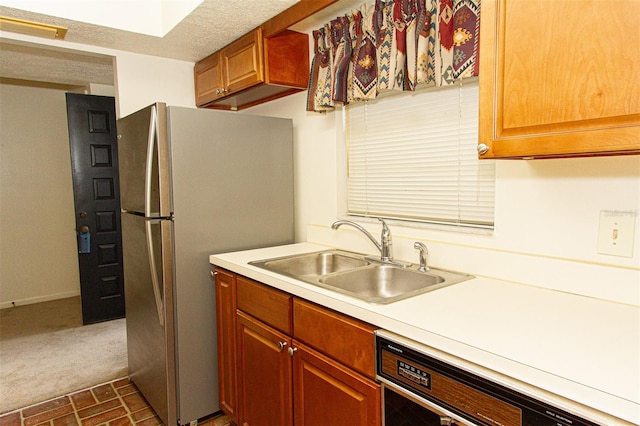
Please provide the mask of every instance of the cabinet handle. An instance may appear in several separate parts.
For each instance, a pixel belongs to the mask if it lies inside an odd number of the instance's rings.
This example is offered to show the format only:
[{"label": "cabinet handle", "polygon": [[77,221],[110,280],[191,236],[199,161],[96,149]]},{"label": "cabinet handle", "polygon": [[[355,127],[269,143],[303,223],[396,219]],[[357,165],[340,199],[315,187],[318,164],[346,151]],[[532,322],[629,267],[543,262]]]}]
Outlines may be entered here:
[{"label": "cabinet handle", "polygon": [[294,347],[289,347],[288,350],[289,355],[291,356],[295,355],[293,354],[299,349]]},{"label": "cabinet handle", "polygon": [[277,341],[277,346],[280,351],[282,351],[285,347],[288,344],[285,342],[279,341],[278,343]]},{"label": "cabinet handle", "polygon": [[489,150],[489,146],[483,143],[481,143],[477,145],[477,150],[480,155],[486,154]]}]

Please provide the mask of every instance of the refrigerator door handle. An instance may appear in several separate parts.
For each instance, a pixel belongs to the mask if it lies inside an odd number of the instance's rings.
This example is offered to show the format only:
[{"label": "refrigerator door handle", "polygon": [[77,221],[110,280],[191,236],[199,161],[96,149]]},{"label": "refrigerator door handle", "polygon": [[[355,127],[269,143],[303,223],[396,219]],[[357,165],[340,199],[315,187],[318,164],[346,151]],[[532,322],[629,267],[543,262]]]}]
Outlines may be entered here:
[{"label": "refrigerator door handle", "polygon": [[154,162],[155,143],[157,136],[157,112],[156,107],[154,104],[151,108],[151,115],[149,125],[147,148],[145,176],[145,186],[144,190],[145,194],[145,216],[150,217],[152,213],[151,210],[152,185],[152,181]]},{"label": "refrigerator door handle", "polygon": [[151,273],[152,284],[158,316],[158,319],[161,326],[164,326],[164,312],[163,301],[161,295],[160,282],[156,265],[155,253],[155,249],[152,236],[152,222],[149,220],[145,220],[145,231],[147,242],[147,248]]}]

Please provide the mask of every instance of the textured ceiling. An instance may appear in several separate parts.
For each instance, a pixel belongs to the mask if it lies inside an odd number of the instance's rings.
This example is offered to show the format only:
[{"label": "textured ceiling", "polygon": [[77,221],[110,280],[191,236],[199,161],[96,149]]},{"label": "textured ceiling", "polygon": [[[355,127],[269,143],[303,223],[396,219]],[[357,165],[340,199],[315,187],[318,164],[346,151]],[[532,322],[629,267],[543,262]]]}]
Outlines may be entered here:
[{"label": "textured ceiling", "polygon": [[[0,6],[0,15],[68,27],[65,41],[194,62],[205,57],[291,6],[299,0],[205,0],[194,11],[162,38],[150,36],[29,12],[22,10]],[[32,45],[2,37],[0,41],[0,77],[68,85],[81,86],[90,83],[114,85],[112,62],[110,57],[55,50],[43,45]]]}]

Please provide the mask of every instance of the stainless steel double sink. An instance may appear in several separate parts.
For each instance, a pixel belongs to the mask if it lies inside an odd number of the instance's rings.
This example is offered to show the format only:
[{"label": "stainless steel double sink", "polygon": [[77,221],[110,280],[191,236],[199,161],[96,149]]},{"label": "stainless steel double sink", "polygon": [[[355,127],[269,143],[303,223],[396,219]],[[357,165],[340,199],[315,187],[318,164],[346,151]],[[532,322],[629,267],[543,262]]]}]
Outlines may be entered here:
[{"label": "stainless steel double sink", "polygon": [[251,265],[357,298],[372,304],[386,304],[411,297],[474,278],[472,275],[434,268],[422,273],[415,265],[405,267],[393,264],[379,262],[361,254],[337,249],[330,249],[325,251],[253,261]]}]

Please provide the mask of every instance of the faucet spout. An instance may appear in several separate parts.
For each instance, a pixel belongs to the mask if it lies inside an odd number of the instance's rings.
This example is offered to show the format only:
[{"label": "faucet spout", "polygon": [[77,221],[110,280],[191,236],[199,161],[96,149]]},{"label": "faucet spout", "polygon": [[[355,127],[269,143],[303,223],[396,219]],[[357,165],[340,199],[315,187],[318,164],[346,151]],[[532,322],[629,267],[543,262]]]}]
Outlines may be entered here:
[{"label": "faucet spout", "polygon": [[334,222],[331,226],[332,230],[337,230],[340,226],[344,225],[348,225],[353,227],[359,230],[365,234],[372,242],[378,249],[378,250],[382,252],[382,245],[376,241],[376,239],[364,228],[360,225],[354,222],[346,220],[341,220]]},{"label": "faucet spout", "polygon": [[347,220],[340,220],[333,223],[331,227],[334,231],[343,225],[349,225],[359,230],[367,236],[380,252],[381,256],[380,260],[383,262],[393,262],[392,247],[392,239],[390,230],[382,218],[378,218],[382,223],[383,226],[381,236],[381,241],[379,242],[364,228],[360,225],[354,222]]}]

